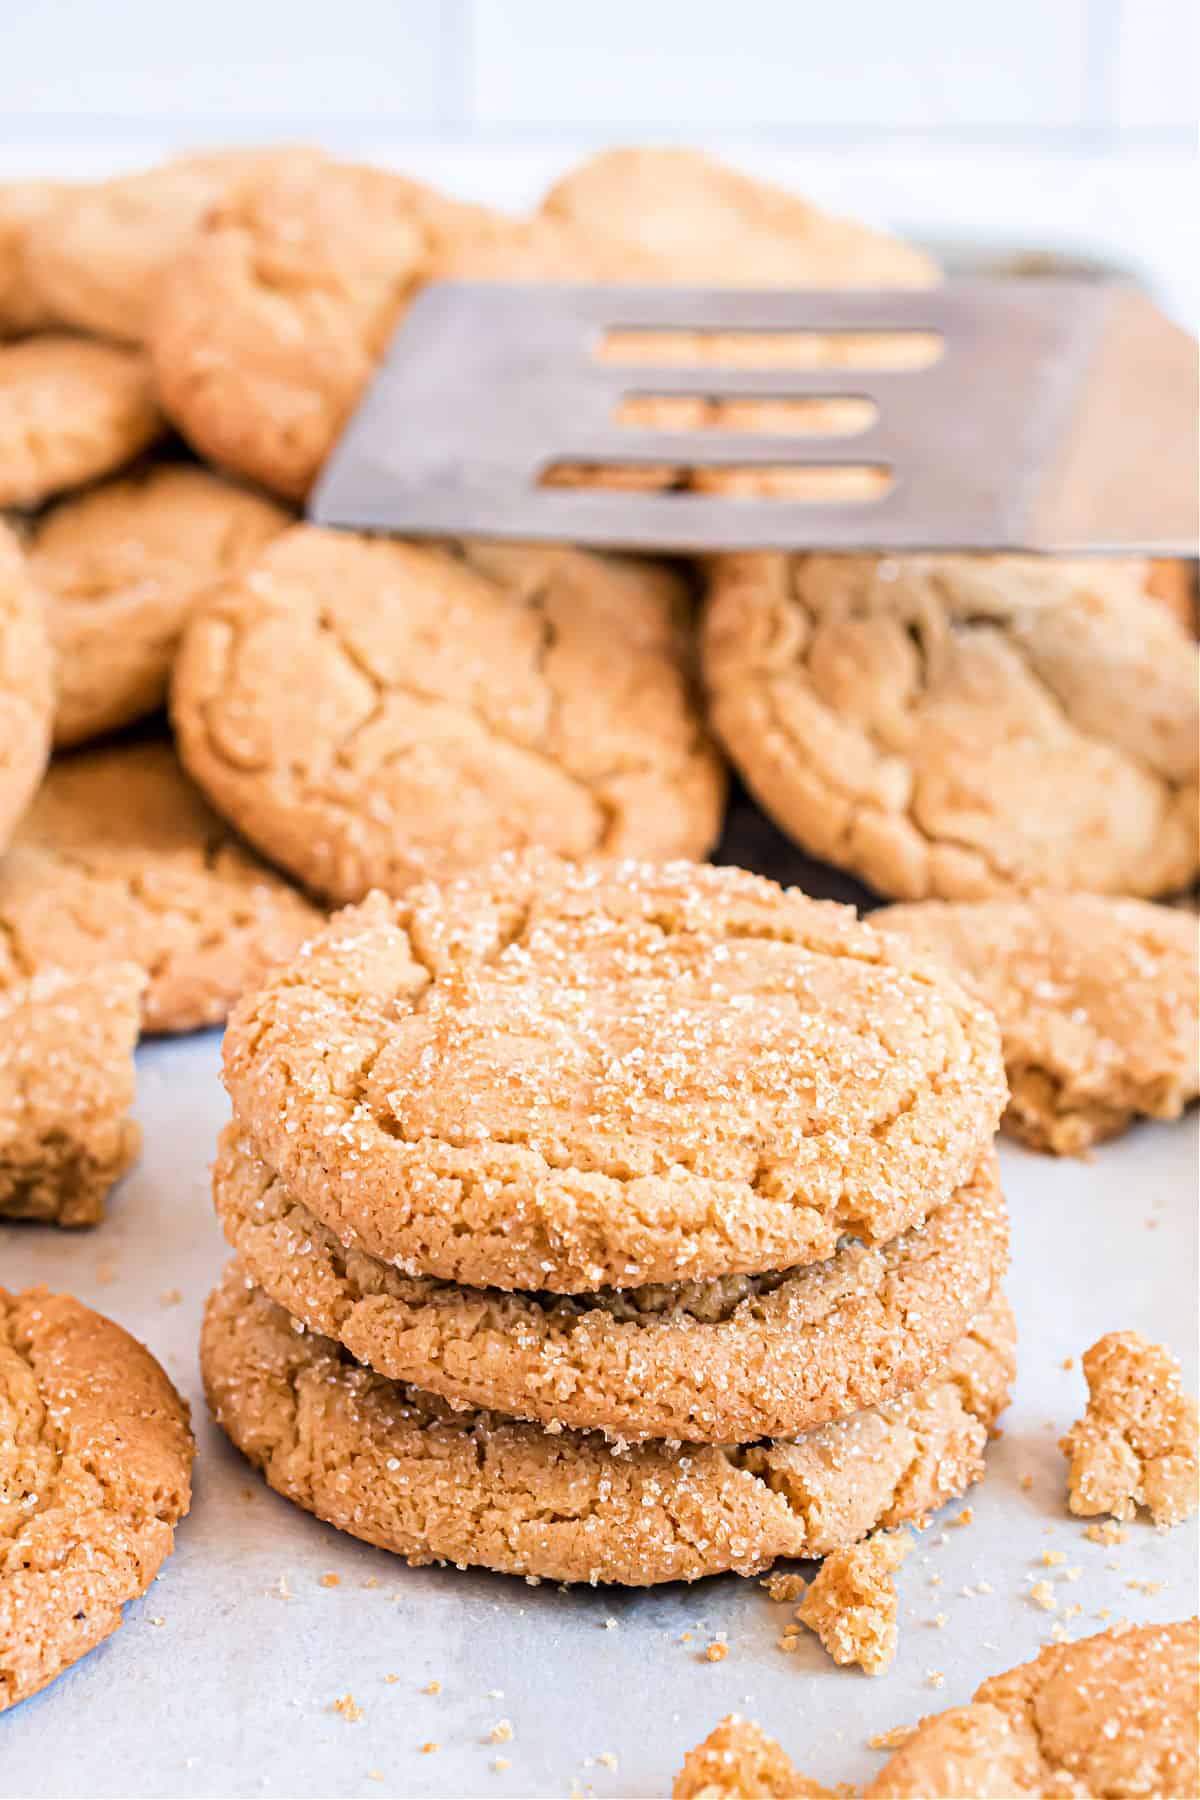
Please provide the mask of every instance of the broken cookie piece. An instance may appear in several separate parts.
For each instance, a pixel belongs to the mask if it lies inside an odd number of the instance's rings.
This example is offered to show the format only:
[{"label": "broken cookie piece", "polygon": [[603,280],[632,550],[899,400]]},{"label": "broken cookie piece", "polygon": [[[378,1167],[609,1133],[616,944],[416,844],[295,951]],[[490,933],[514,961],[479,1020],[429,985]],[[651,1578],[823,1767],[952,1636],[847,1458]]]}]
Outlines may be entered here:
[{"label": "broken cookie piece", "polygon": [[71,1226],[89,1226],[102,1219],[107,1192],[133,1161],[140,1143],[140,1128],[128,1117],[135,1090],[133,1054],[138,1037],[144,974],[135,964],[119,963],[73,972],[50,968],[31,979],[0,987],[0,1218],[25,1219]]},{"label": "broken cookie piece", "polygon": [[839,1665],[858,1664],[870,1675],[880,1674],[892,1663],[897,1647],[897,1594],[891,1577],[914,1546],[907,1532],[884,1532],[827,1557],[796,1612],[796,1617],[816,1633],[824,1647]]},{"label": "broken cookie piece", "polygon": [[769,1737],[752,1721],[733,1713],[722,1720],[703,1742],[690,1750],[672,1788],[672,1800],[827,1800],[830,1791],[800,1774],[777,1742]]},{"label": "broken cookie piece", "polygon": [[1198,1083],[1198,940],[1195,920],[1186,913],[1146,901],[1085,894],[1047,894],[1025,899],[949,904],[931,900],[872,913],[872,925],[937,958],[998,1021],[1011,1093],[1002,1128],[1038,1150],[1073,1155],[1123,1132],[1137,1117],[1176,1118],[1196,1095]]},{"label": "broken cookie piece", "polygon": [[1070,1462],[1068,1485],[1070,1511],[1083,1517],[1107,1513],[1121,1520],[1132,1519],[1143,1505],[1158,1526],[1176,1525],[1197,1509],[1198,1429],[1196,1402],[1182,1391],[1179,1362],[1165,1346],[1150,1343],[1135,1331],[1107,1334],[1087,1351],[1081,1360],[1090,1395],[1086,1411],[1060,1443]]}]

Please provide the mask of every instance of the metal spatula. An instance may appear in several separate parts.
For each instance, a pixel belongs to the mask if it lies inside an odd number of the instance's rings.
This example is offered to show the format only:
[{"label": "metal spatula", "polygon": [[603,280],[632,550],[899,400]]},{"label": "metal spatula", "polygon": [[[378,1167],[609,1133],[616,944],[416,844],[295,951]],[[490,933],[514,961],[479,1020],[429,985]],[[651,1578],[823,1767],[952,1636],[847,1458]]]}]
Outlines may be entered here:
[{"label": "metal spatula", "polygon": [[[1195,343],[1129,282],[1050,278],[959,279],[929,291],[767,291],[447,283],[423,289],[398,328],[384,362],[315,487],[309,514],[318,523],[412,534],[474,535],[682,552],[764,547],[933,549],[1193,555],[1197,544],[1197,363]],[[546,484],[546,474],[566,464],[610,471],[664,464],[696,469],[854,468],[879,473],[878,497],[806,500]],[[697,396],[706,401],[846,399],[870,403],[874,420],[853,436],[648,430],[615,421],[622,404],[637,397]],[[838,338],[845,333],[931,335],[941,352],[921,367],[745,367],[747,342],[769,348],[778,333]],[[615,333],[637,333],[635,365],[596,352]],[[706,333],[703,361],[680,367],[680,334]],[[723,341],[737,354],[722,367]]]}]

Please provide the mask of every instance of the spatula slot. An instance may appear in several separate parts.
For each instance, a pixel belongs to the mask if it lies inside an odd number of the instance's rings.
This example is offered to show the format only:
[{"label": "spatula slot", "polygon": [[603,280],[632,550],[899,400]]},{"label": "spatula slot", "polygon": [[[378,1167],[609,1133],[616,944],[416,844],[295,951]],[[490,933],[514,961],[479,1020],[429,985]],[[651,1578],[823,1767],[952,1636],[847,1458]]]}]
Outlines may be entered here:
[{"label": "spatula slot", "polygon": [[617,425],[650,431],[685,431],[752,432],[785,436],[849,437],[869,429],[880,416],[877,404],[863,396],[787,397],[768,393],[732,399],[711,393],[683,394],[642,391],[625,394],[617,404],[612,415]]},{"label": "spatula slot", "polygon": [[882,500],[894,486],[895,478],[891,469],[880,465],[861,463],[815,465],[785,462],[756,464],[724,463],[718,466],[699,465],[685,469],[647,461],[604,462],[583,460],[557,460],[540,471],[536,483],[541,488],[597,489],[619,492],[651,492],[660,497],[718,494],[731,500],[757,500],[840,504]]},{"label": "spatula slot", "polygon": [[918,330],[878,332],[846,331],[833,332],[760,330],[692,331],[642,327],[616,327],[599,334],[591,343],[591,356],[597,361],[625,366],[716,367],[751,369],[794,369],[839,367],[876,370],[923,369],[938,363],[945,350],[941,333]]}]

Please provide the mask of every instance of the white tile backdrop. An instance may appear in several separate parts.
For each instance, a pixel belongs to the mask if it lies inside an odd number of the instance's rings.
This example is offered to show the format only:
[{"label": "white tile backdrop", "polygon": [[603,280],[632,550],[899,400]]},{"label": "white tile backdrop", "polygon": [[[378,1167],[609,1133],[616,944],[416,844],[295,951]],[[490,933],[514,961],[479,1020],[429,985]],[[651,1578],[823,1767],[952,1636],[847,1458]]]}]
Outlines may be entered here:
[{"label": "white tile backdrop", "polygon": [[197,142],[289,137],[395,161],[463,192],[504,204],[529,201],[569,159],[600,143],[650,139],[695,141],[836,206],[945,242],[1071,247],[1142,268],[1182,314],[1200,311],[1200,248],[1197,241],[1197,6],[1191,0],[687,0],[0,0],[0,173],[46,168],[75,173],[131,167],[162,151]]}]

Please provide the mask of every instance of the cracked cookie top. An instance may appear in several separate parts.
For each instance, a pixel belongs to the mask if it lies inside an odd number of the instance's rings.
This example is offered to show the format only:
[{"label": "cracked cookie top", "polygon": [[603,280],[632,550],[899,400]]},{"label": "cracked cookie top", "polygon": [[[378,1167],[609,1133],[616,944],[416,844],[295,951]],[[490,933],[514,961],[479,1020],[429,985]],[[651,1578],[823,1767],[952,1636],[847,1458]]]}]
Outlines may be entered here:
[{"label": "cracked cookie top", "polygon": [[762,806],[809,852],[853,872],[885,896],[973,899],[1040,888],[1154,895],[1185,887],[1197,872],[1197,650],[1175,620],[1147,591],[1147,564],[982,556],[844,557],[767,554],[716,559],[702,634],[702,659],[714,726]]},{"label": "cracked cookie top", "polygon": [[207,1304],[200,1359],[209,1404],[220,1426],[277,1491],[330,1524],[419,1564],[439,1560],[549,1579],[638,1586],[723,1572],[754,1573],[781,1557],[820,1557],[877,1529],[922,1517],[981,1478],[988,1427],[1005,1405],[1013,1371],[1014,1323],[1006,1301],[997,1297],[926,1384],[899,1398],[795,1439],[734,1448],[653,1441],[619,1449],[597,1433],[555,1432],[490,1411],[452,1409],[447,1402],[362,1367],[335,1343],[303,1329],[251,1284],[235,1261]]},{"label": "cracked cookie top", "polygon": [[213,1200],[226,1235],[254,1282],[307,1326],[337,1341],[374,1370],[464,1404],[486,1407],[551,1426],[595,1430],[625,1441],[653,1438],[729,1443],[808,1430],[912,1387],[932,1373],[987,1300],[1006,1262],[1007,1222],[993,1154],[986,1155],[971,1182],[920,1226],[877,1248],[847,1241],[826,1261],[792,1270],[575,1295],[512,1293],[405,1275],[359,1250],[348,1250],[266,1168],[230,1125],[222,1136],[213,1173]]},{"label": "cracked cookie top", "polygon": [[338,1238],[406,1269],[475,1285],[569,1292],[781,1269],[830,1256],[846,1233],[880,1243],[920,1220],[970,1179],[997,1124],[1006,1093],[994,1022],[946,976],[838,908],[742,871],[686,863],[573,866],[536,853],[504,857],[471,875],[345,911],[237,1009],[225,1042],[226,1079],[238,1118],[260,1157]]},{"label": "cracked cookie top", "polygon": [[274,959],[291,953],[322,920],[318,910],[244,847],[186,779],[168,744],[140,741],[56,758],[0,866],[0,983],[33,975],[49,965],[76,970],[118,961],[135,963],[148,973],[142,1024],[148,1032],[184,1031],[222,1022],[234,997]]},{"label": "cracked cookie top", "polygon": [[507,849],[539,844],[571,857],[704,855],[718,833],[724,782],[692,689],[690,621],[685,587],[674,574],[654,565],[565,549],[475,545],[455,551],[299,526],[279,539],[193,619],[173,678],[173,712],[182,759],[216,806],[268,855],[336,902],[358,900],[373,886],[396,894],[422,878],[452,874]]},{"label": "cracked cookie top", "polygon": [[0,506],[30,508],[57,494],[111,473],[132,460],[164,433],[165,425],[159,413],[148,362],[137,350],[49,332],[0,345]]},{"label": "cracked cookie top", "polygon": [[52,654],[42,598],[32,578],[17,538],[0,522],[0,851],[7,845],[13,829],[30,802],[46,768],[54,702]]},{"label": "cracked cookie top", "polygon": [[72,746],[115,730],[158,709],[164,701],[171,662],[187,617],[206,590],[244,564],[289,523],[289,515],[271,501],[189,464],[162,462],[65,499],[38,519],[29,534],[28,553],[31,574],[46,595],[48,619],[57,659],[56,747]]},{"label": "cracked cookie top", "polygon": [[0,1711],[37,1691],[119,1626],[123,1603],[146,1591],[172,1547],[174,1526],[188,1508],[193,1444],[186,1406],[155,1359],[120,1327],[70,1297],[35,1288],[15,1294],[0,1288]]}]

